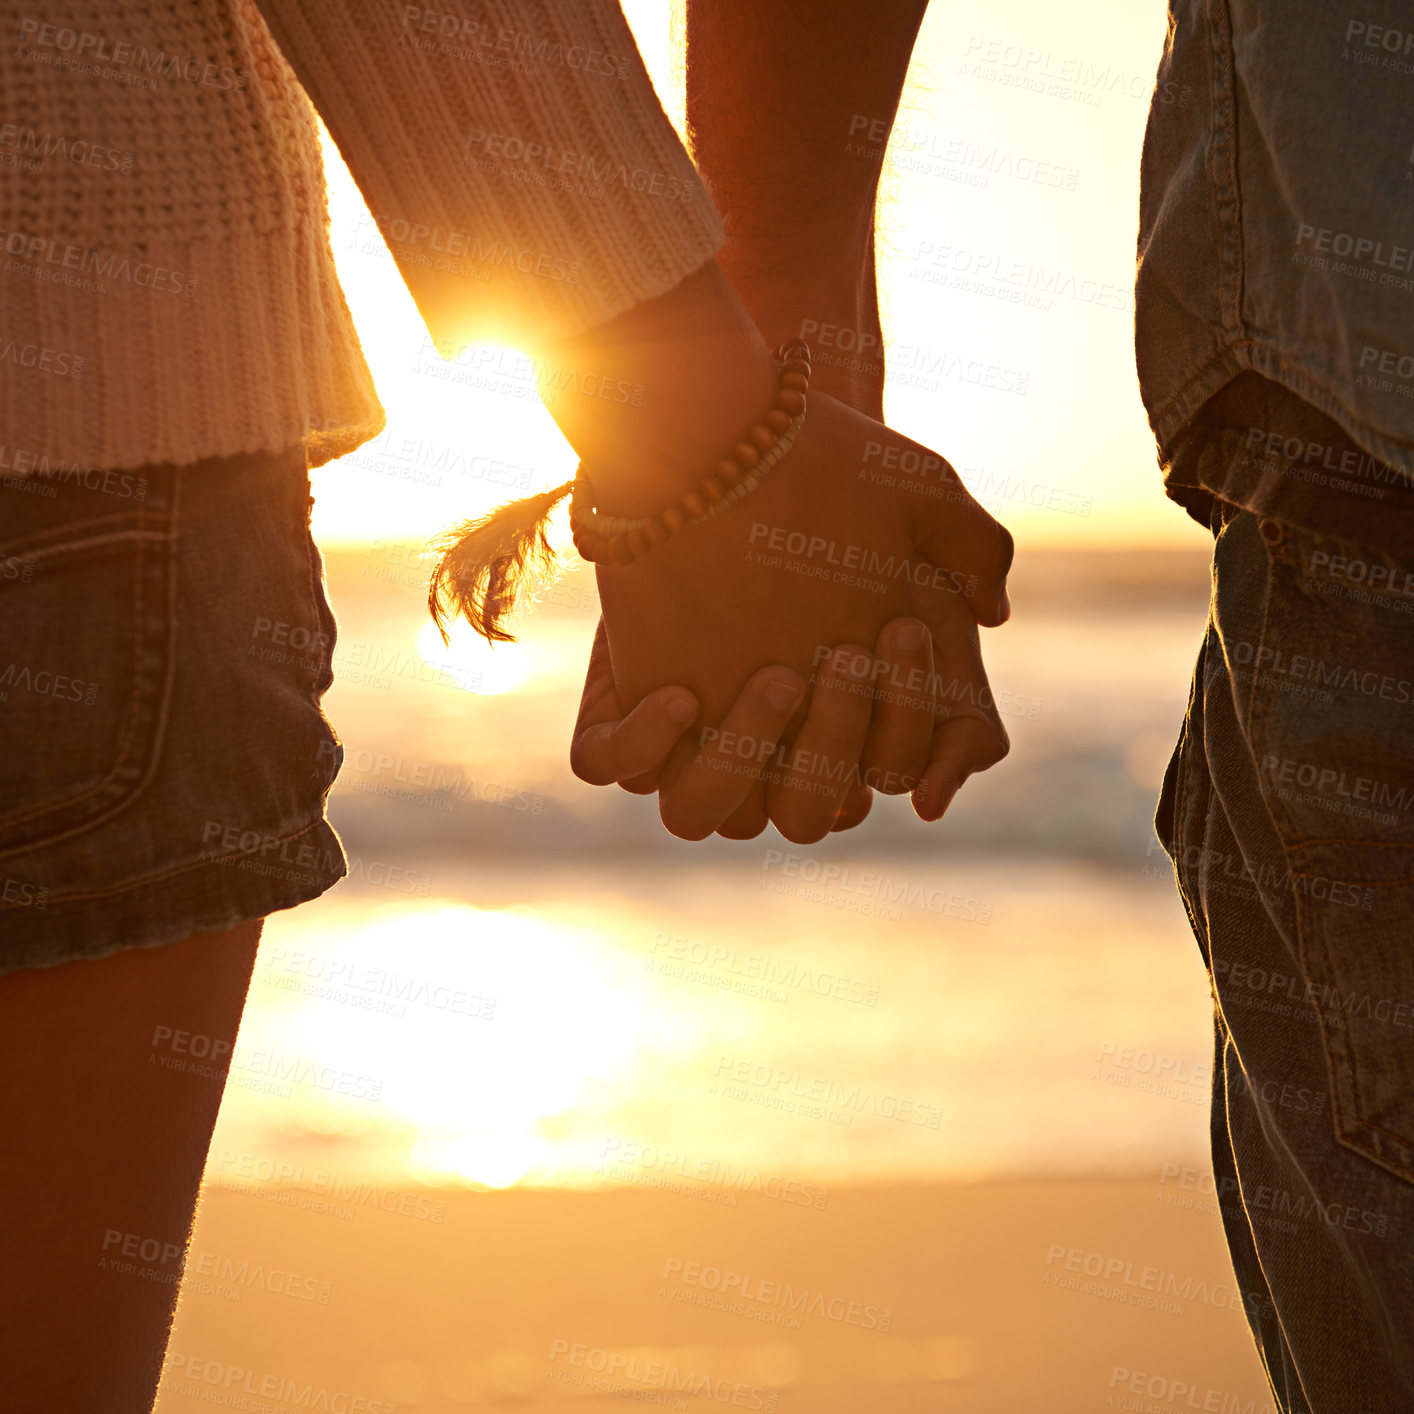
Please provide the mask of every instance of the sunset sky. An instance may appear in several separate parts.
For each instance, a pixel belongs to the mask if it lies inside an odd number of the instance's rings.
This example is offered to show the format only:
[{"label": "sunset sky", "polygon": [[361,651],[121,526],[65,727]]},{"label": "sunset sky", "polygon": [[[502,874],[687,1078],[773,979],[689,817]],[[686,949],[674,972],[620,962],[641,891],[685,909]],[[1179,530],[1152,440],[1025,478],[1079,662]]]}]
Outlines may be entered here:
[{"label": "sunset sky", "polygon": [[[923,26],[888,159],[879,219],[880,280],[889,379],[885,411],[893,426],[949,457],[979,500],[1012,528],[1022,546],[1198,544],[1205,535],[1161,495],[1153,442],[1138,395],[1132,348],[1132,296],[1140,144],[1166,17],[1158,0],[1073,12],[1025,0],[995,22],[937,3]],[[523,357],[511,349],[468,349],[451,365],[438,358],[346,168],[326,141],[335,256],[389,422],[379,442],[317,473],[316,531],[324,543],[390,537],[418,537],[572,473],[574,455],[538,401]],[[681,14],[659,0],[630,0],[624,7],[666,109],[681,126]],[[460,473],[439,474],[449,457],[460,459]]]}]

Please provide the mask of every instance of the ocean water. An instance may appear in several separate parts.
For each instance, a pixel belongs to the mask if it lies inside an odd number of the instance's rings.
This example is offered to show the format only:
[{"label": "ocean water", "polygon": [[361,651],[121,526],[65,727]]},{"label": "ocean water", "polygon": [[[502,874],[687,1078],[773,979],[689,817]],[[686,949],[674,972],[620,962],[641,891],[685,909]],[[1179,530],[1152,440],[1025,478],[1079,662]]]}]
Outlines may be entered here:
[{"label": "ocean water", "polygon": [[214,1185],[312,1184],[314,1176],[493,1187],[642,1185],[701,1193],[748,1184],[808,1195],[812,1185],[1032,1174],[1125,1174],[1204,1160],[1212,1015],[1202,966],[1149,823],[1162,769],[1181,718],[1207,599],[1206,562],[1193,553],[1026,556],[1013,579],[1014,621],[983,640],[1014,747],[1009,760],[965,789],[942,826],[924,827],[901,800],[880,800],[862,829],[801,850],[769,831],[756,841],[683,844],[662,832],[651,801],[585,786],[570,775],[564,756],[595,611],[592,582],[580,571],[560,583],[523,627],[522,642],[489,651],[459,636],[446,651],[421,610],[422,572],[409,546],[371,545],[328,557],[340,641],[327,709],[345,743],[346,765],[329,807],[350,858],[351,876],[319,901],[269,920],[207,1175]]}]

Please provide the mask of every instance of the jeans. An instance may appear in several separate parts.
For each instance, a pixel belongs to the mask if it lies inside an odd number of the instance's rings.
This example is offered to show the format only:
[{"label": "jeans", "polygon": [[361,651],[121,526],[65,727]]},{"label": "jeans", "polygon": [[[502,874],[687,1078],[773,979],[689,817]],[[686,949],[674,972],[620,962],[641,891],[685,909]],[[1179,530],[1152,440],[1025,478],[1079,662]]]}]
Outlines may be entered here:
[{"label": "jeans", "polygon": [[1212,509],[1215,544],[1211,609],[1182,735],[1168,769],[1156,822],[1210,976],[1214,1001],[1215,1056],[1211,1130],[1215,1184],[1244,1307],[1280,1409],[1318,1414],[1405,1414],[1414,1408],[1414,667],[1414,547],[1400,559],[1217,501]]},{"label": "jeans", "polygon": [[0,731],[7,749],[0,753],[0,973],[102,957],[123,948],[159,945],[254,919],[316,897],[346,874],[344,854],[323,810],[343,752],[320,706],[331,679],[335,624],[324,594],[321,560],[309,534],[310,494],[303,448],[111,473],[76,469],[0,480]]}]

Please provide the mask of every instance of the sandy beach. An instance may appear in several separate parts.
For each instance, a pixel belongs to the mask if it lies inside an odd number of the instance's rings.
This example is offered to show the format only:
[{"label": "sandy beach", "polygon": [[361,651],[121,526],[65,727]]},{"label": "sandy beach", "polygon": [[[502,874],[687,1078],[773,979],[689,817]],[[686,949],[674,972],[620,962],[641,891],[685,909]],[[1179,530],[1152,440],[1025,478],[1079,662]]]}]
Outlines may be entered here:
[{"label": "sandy beach", "polygon": [[1218,1220],[1191,1173],[1128,1181],[1051,1181],[829,1189],[825,1195],[699,1187],[664,1169],[641,1168],[638,1183],[600,1192],[418,1190],[345,1191],[341,1203],[305,1175],[300,1188],[253,1182],[249,1192],[209,1191],[199,1212],[189,1271],[169,1353],[158,1414],[220,1409],[440,1414],[473,1409],[612,1411],[638,1406],[707,1411],[719,1407],[833,1414],[851,1411],[1085,1414],[1106,1409],[1178,1414],[1194,1409],[1246,1414],[1269,1412],[1261,1371],[1232,1291]]},{"label": "sandy beach", "polygon": [[[665,837],[643,801],[575,783],[561,759],[595,601],[584,573],[572,575],[511,653],[457,659],[445,684],[425,663],[416,573],[386,544],[329,557],[346,674],[329,699],[347,754],[330,810],[351,858],[351,878],[320,901],[269,921],[211,1158],[159,1414],[226,1408],[270,1414],[663,1409],[1091,1414],[1269,1414],[1264,1380],[1235,1296],[1205,1160],[1210,1005],[1200,963],[1149,822],[1203,614],[1205,567],[1197,555],[1038,556],[1016,585],[1038,612],[1001,637],[993,681],[1014,694],[1012,761],[971,787],[936,836],[883,804],[858,835],[816,851],[834,882],[816,887],[776,840],[688,847]],[[862,913],[868,876],[902,900],[892,915]]]}]

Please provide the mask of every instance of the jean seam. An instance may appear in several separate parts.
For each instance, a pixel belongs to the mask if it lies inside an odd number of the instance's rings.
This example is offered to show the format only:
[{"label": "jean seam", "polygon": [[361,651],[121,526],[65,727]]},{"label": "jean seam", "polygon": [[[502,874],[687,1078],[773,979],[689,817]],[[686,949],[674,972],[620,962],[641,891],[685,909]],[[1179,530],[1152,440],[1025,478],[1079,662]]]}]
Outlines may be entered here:
[{"label": "jean seam", "polygon": [[[173,878],[200,868],[226,864],[233,860],[251,857],[274,844],[285,844],[321,827],[332,828],[321,812],[319,818],[310,821],[288,834],[272,839],[263,839],[256,848],[244,851],[235,851],[190,861],[158,873],[125,879],[122,884],[106,889],[83,892],[52,893],[47,896],[46,907],[62,902],[79,902],[110,897]],[[9,904],[0,903],[0,912],[16,910],[29,906],[21,903]]]}]

